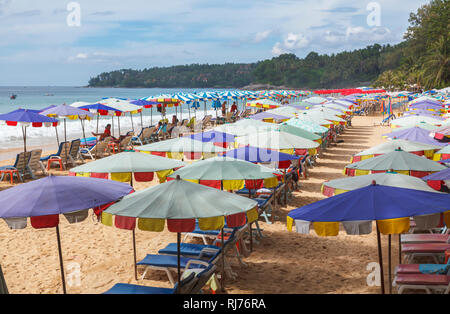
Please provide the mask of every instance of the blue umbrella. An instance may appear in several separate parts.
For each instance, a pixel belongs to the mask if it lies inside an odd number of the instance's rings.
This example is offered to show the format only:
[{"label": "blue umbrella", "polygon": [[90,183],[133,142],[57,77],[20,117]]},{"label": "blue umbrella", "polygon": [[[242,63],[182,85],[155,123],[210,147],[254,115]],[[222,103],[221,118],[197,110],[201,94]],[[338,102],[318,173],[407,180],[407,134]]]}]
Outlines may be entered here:
[{"label": "blue umbrella", "polygon": [[0,115],[0,120],[5,121],[7,125],[16,126],[20,123],[22,128],[23,137],[24,143],[24,150],[26,153],[26,129],[30,124],[35,127],[42,127],[42,125],[57,126],[59,122],[57,119],[49,118],[34,111],[36,110],[22,109],[18,109],[8,113]]},{"label": "blue umbrella", "polygon": [[[428,181],[443,181],[450,180],[450,168],[447,168],[447,169],[431,174],[422,178],[423,180]],[[443,161],[439,161],[442,162],[446,162],[445,160]]]},{"label": "blue umbrella", "polygon": [[[377,185],[375,181],[372,185],[341,194],[292,210],[288,215],[288,225],[292,225],[293,220],[301,220],[313,222],[337,222],[383,220],[425,215],[439,213],[448,211],[450,207],[450,194],[438,193],[402,188]],[[377,222],[377,231],[378,251],[382,282],[381,289],[384,294],[384,284],[381,249],[380,234]]]},{"label": "blue umbrella", "polygon": [[111,203],[118,200],[132,191],[132,187],[127,184],[108,180],[81,177],[63,176],[50,176],[31,182],[22,184],[0,192],[0,198],[2,201],[2,205],[0,209],[0,218],[3,218],[12,229],[22,229],[26,227],[28,217],[31,217],[31,223],[34,228],[45,228],[56,227],[61,273],[64,293],[66,293],[62,255],[59,230],[59,215],[63,214],[70,223],[80,222],[87,218],[89,209]]}]

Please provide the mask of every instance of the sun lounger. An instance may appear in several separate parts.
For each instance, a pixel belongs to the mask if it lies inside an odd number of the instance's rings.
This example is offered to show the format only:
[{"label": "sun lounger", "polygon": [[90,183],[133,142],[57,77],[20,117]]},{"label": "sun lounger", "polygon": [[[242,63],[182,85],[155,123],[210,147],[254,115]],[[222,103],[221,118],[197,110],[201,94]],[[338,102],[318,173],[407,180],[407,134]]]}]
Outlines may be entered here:
[{"label": "sun lounger", "polygon": [[405,289],[421,290],[425,290],[429,295],[433,292],[440,292],[446,294],[450,293],[450,275],[422,274],[398,274],[395,279],[394,284],[397,287],[399,295],[403,293]]},{"label": "sun lounger", "polygon": [[403,253],[408,264],[412,262],[416,257],[423,256],[429,257],[433,258],[436,264],[440,263],[439,259],[443,258],[446,250],[450,250],[450,243],[420,243],[416,244],[402,244],[402,255]]},{"label": "sun lounger", "polygon": [[144,143],[147,143],[147,139],[151,136],[153,130],[147,127],[146,127],[144,128],[143,128],[139,134],[140,135],[134,136],[132,137],[131,142],[134,145],[144,145]]},{"label": "sun lounger", "polygon": [[69,158],[71,162],[72,165],[76,165],[76,161],[79,160],[83,163],[84,163],[83,157],[81,156],[80,152],[81,140],[79,139],[75,139],[77,140],[72,140],[69,152]]},{"label": "sun lounger", "polygon": [[428,243],[450,243],[450,235],[448,234],[405,234],[401,236],[401,243],[404,244],[409,244]]},{"label": "sun lounger", "polygon": [[[23,182],[24,176],[27,170],[27,166],[31,155],[31,152],[22,152],[18,154],[17,153],[15,163],[12,165],[8,165],[0,167],[0,170],[17,170],[18,176],[19,176],[19,180]],[[4,177],[4,173],[2,173],[1,175],[0,182]],[[13,175],[15,174],[10,174]]]},{"label": "sun lounger", "polygon": [[90,158],[93,160],[100,158],[102,158],[107,154],[109,153],[109,148],[108,143],[109,145],[109,140],[108,138],[104,140],[96,143],[97,144],[89,148],[82,148],[80,149],[80,153],[83,158]]},{"label": "sun lounger", "polygon": [[[148,254],[145,258],[137,263],[137,266],[144,266],[144,271],[142,277],[143,280],[148,271],[152,269],[161,270],[165,271],[171,283],[174,285],[175,281],[172,275],[171,270],[176,270],[178,266],[178,256],[174,255]],[[197,268],[206,269],[209,265],[218,263],[221,258],[221,250],[216,253],[208,260],[201,260],[192,258],[184,257],[180,257],[180,267],[183,271],[190,268]]]},{"label": "sun lounger", "polygon": [[[198,223],[197,222],[195,228],[192,232],[184,233],[183,243],[184,242],[189,238],[200,238],[202,239],[204,244],[207,245],[208,243],[207,238],[211,239],[214,241],[221,232],[221,230],[211,230],[205,231],[200,229],[198,225]],[[224,229],[224,233],[229,234],[233,233],[233,229],[229,228],[225,225]]]},{"label": "sun lounger", "polygon": [[40,159],[42,155],[42,149],[31,150],[29,160],[27,164],[27,171],[30,175],[32,179],[36,179],[36,172],[41,171],[43,175],[46,175],[46,172],[44,164],[42,163]]},{"label": "sun lounger", "polygon": [[70,163],[69,153],[71,144],[70,142],[61,142],[59,146],[58,150],[56,154],[52,154],[45,157],[40,158],[40,162],[47,163],[50,158],[53,159],[59,159],[63,161],[64,162],[63,167],[64,169],[65,167],[64,163]]},{"label": "sun lounger", "polygon": [[[120,283],[114,285],[111,289],[107,290],[104,294],[176,294],[178,287],[178,281],[173,288],[168,288],[152,287],[139,285]],[[198,280],[200,278],[193,273],[186,278],[181,280],[180,285],[180,294],[191,294],[192,291]]]}]

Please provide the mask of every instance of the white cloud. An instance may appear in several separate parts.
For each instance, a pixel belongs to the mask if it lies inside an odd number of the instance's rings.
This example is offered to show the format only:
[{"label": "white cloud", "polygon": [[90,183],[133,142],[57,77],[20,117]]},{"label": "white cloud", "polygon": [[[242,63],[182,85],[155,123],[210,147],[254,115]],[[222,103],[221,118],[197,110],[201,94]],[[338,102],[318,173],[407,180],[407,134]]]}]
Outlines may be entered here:
[{"label": "white cloud", "polygon": [[259,32],[255,34],[253,41],[253,42],[258,43],[259,43],[266,39],[271,33],[271,31],[269,30],[267,31]]},{"label": "white cloud", "polygon": [[308,47],[310,40],[300,33],[288,33],[285,37],[282,43],[278,42],[273,46],[272,50],[272,54],[275,55],[279,55],[283,53],[289,53],[289,52],[293,53],[297,52],[302,49]]}]

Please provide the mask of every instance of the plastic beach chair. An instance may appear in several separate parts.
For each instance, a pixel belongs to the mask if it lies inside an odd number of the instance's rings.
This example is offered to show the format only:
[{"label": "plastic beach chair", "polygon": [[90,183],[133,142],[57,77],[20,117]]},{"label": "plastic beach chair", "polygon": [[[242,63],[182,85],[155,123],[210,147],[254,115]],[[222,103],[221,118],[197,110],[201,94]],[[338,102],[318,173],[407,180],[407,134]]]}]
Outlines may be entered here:
[{"label": "plastic beach chair", "polygon": [[56,158],[65,160],[64,157],[68,160],[69,158],[68,156],[70,149],[71,142],[61,142],[59,146],[58,150],[56,154],[52,154],[45,157],[40,158],[40,161],[45,162],[46,162],[51,158]]},{"label": "plastic beach chair", "polygon": [[401,243],[404,244],[408,244],[429,243],[450,243],[450,234],[405,234],[401,236]]},{"label": "plastic beach chair", "polygon": [[109,147],[108,145],[109,141],[110,140],[106,139],[105,140],[98,142],[93,146],[89,148],[82,148],[80,149],[80,153],[82,157],[90,158],[93,160],[104,157],[109,151]]},{"label": "plastic beach chair", "polygon": [[[148,271],[152,269],[161,270],[165,271],[168,277],[171,284],[176,284],[171,272],[171,269],[177,269],[178,265],[178,258],[176,255],[148,254],[145,258],[137,263],[138,266],[144,266],[145,268],[142,277],[143,280]],[[180,267],[183,271],[192,267],[193,268],[206,269],[210,264],[214,264],[218,263],[221,258],[221,250],[216,253],[208,260],[202,260],[184,257],[180,257]]]},{"label": "plastic beach chair", "polygon": [[433,292],[440,292],[446,294],[450,293],[450,275],[420,274],[398,274],[395,279],[394,283],[397,287],[399,295],[403,293],[405,289],[421,290],[425,290],[429,295]]},{"label": "plastic beach chair", "polygon": [[72,165],[76,165],[76,161],[79,160],[83,163],[84,163],[84,161],[80,153],[81,140],[79,139],[75,139],[77,140],[72,140],[69,152],[69,158],[72,164]]},{"label": "plastic beach chair", "polygon": [[[27,166],[30,158],[31,156],[31,152],[22,152],[18,154],[17,153],[15,163],[12,165],[8,165],[0,167],[0,170],[16,170],[18,171],[14,174],[10,174],[13,175],[18,174],[19,180],[23,182],[23,178],[27,170]],[[3,180],[5,172],[2,172],[1,176],[0,181]]]},{"label": "plastic beach chair", "polygon": [[436,264],[440,263],[439,259],[443,260],[446,250],[450,250],[450,243],[420,243],[416,244],[402,244],[402,251],[408,264],[412,262],[416,257],[421,256],[425,256],[433,258]]},{"label": "plastic beach chair", "polygon": [[36,175],[35,175],[37,171],[41,171],[43,175],[46,175],[46,172],[45,167],[41,161],[40,160],[42,153],[42,149],[35,149],[37,150],[32,150],[30,153],[30,157],[26,167],[27,171],[30,175],[32,179],[36,179]]},{"label": "plastic beach chair", "polygon": [[[177,293],[178,281],[173,288],[168,288],[152,287],[139,285],[120,283],[114,285],[111,289],[107,290],[104,294],[173,294]],[[190,294],[193,288],[197,282],[199,277],[193,273],[184,279],[180,281],[180,294]]]}]

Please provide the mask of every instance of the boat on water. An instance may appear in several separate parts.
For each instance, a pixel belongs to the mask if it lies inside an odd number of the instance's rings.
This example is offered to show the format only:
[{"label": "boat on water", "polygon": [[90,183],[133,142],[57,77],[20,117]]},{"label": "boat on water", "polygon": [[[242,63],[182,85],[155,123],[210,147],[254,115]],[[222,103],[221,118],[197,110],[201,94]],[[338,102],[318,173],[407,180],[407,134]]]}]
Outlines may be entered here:
[{"label": "boat on water", "polygon": [[10,97],[11,100],[13,100],[17,98],[17,95],[16,94],[12,94]]}]

